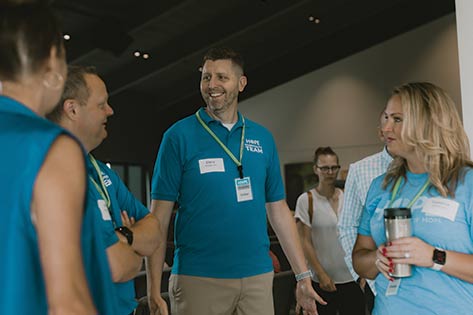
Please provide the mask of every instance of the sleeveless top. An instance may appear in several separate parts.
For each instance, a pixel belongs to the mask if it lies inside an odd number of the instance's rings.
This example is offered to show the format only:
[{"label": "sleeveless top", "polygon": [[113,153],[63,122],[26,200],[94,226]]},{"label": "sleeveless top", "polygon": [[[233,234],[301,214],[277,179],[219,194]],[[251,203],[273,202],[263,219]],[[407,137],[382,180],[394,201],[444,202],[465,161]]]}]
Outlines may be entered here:
[{"label": "sleeveless top", "polygon": [[[69,133],[60,127],[39,116],[28,108],[14,100],[0,95],[0,145],[2,149],[0,155],[0,233],[0,247],[2,251],[2,259],[0,259],[0,283],[4,288],[0,296],[0,314],[13,314],[46,315],[48,311],[45,285],[41,265],[37,234],[31,218],[31,206],[34,183],[50,148],[59,135]],[[85,271],[94,302],[100,314],[114,314],[115,297],[104,243],[94,217],[96,213],[84,212],[81,240]]]}]

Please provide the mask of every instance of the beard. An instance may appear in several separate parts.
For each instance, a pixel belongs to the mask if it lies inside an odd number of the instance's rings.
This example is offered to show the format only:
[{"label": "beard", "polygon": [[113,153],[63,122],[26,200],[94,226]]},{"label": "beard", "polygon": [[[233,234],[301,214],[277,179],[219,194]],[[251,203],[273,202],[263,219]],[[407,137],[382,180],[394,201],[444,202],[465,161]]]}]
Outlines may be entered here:
[{"label": "beard", "polygon": [[225,90],[222,95],[217,98],[214,98],[209,95],[211,93],[202,93],[202,96],[209,110],[215,113],[219,113],[224,112],[237,102],[238,93],[235,91],[229,93]]}]

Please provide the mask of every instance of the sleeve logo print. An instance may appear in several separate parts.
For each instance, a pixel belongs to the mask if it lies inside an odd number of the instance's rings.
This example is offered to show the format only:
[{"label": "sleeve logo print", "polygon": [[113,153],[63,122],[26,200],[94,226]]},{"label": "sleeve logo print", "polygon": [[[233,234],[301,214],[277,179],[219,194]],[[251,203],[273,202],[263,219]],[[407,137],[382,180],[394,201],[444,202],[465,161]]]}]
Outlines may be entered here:
[{"label": "sleeve logo print", "polygon": [[109,176],[103,172],[101,173],[102,175],[103,181],[105,186],[107,187],[111,185],[112,183],[112,181],[111,181]]}]

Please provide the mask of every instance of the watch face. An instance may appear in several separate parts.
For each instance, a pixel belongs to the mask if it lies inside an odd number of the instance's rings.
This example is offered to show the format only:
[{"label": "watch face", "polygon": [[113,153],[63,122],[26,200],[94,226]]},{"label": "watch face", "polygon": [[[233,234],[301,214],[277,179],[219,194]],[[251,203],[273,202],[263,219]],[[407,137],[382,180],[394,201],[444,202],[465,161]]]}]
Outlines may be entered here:
[{"label": "watch face", "polygon": [[446,258],[446,252],[442,250],[436,249],[434,251],[433,257],[433,261],[438,264],[443,265],[445,264]]}]

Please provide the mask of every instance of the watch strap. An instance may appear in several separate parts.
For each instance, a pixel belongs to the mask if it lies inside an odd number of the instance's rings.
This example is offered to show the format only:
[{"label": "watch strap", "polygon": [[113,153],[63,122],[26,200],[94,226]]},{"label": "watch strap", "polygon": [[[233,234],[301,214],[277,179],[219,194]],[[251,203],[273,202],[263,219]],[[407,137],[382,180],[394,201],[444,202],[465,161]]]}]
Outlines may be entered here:
[{"label": "watch strap", "polygon": [[433,266],[429,267],[432,269],[436,271],[441,271],[441,269],[445,266],[434,262]]},{"label": "watch strap", "polygon": [[127,240],[128,244],[131,246],[133,242],[133,233],[130,229],[125,226],[122,226],[118,227],[114,230],[116,231],[123,235]]},{"label": "watch strap", "polygon": [[312,271],[310,270],[303,272],[295,275],[296,281],[298,282],[306,278],[308,278],[312,277]]}]

